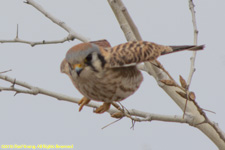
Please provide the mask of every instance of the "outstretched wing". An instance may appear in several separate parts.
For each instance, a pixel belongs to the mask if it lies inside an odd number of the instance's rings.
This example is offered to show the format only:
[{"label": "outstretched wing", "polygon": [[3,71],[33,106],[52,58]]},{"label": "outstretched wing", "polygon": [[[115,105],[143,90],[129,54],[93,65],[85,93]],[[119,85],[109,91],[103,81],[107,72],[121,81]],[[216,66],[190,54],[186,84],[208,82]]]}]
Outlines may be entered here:
[{"label": "outstretched wing", "polygon": [[178,51],[185,50],[190,50],[194,51],[196,50],[200,50],[204,48],[204,46],[192,46],[194,45],[186,46],[165,46],[157,44],[152,42],[142,41],[132,41],[110,48],[105,55],[106,60],[107,58],[108,67],[112,68],[116,67],[120,67],[133,66],[139,63],[148,61],[152,61],[156,59],[161,55]]}]

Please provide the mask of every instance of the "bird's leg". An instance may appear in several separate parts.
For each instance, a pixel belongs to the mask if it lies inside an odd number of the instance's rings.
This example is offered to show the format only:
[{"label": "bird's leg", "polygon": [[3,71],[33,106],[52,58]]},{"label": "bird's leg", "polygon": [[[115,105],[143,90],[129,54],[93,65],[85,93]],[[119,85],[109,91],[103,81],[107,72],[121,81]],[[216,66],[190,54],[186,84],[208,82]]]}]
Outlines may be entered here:
[{"label": "bird's leg", "polygon": [[83,106],[89,103],[90,101],[91,100],[85,97],[84,97],[77,103],[80,105],[79,110],[80,112],[82,110]]},{"label": "bird's leg", "polygon": [[109,109],[111,104],[112,103],[108,103],[104,102],[103,105],[102,105],[99,107],[93,112],[98,113],[100,114],[103,113]]}]

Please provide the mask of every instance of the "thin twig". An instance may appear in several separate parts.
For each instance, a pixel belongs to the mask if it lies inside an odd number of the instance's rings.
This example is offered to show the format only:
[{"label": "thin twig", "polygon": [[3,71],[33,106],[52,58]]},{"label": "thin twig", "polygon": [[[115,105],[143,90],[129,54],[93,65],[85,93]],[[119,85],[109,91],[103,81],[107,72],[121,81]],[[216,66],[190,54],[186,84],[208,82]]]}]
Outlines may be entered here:
[{"label": "thin twig", "polygon": [[[194,45],[197,45],[198,34],[197,25],[195,13],[193,0],[189,0],[189,8],[191,12],[192,16],[192,20],[194,32]],[[195,68],[195,61],[197,53],[196,51],[193,51],[193,53],[190,59],[191,62],[189,75],[188,77],[186,90],[187,92],[185,93],[188,93],[190,86],[194,73],[196,69]],[[189,100],[187,97],[185,104],[185,106],[183,112],[183,117],[185,114],[187,105],[187,101]]]},{"label": "thin twig", "polygon": [[0,43],[22,43],[31,45],[32,47],[38,45],[48,44],[52,44],[63,43],[67,41],[73,40],[71,36],[69,35],[66,37],[60,40],[46,41],[45,40],[41,41],[31,41],[23,40],[19,38],[18,39],[18,34],[17,34],[15,39],[11,40],[0,40]]},{"label": "thin twig", "polygon": [[18,33],[19,35],[19,27],[17,23],[17,27],[16,38],[17,40],[19,38]]},{"label": "thin twig", "polygon": [[109,126],[121,120],[123,118],[120,118],[116,120],[102,127],[101,129],[104,129]]},{"label": "thin twig", "polygon": [[12,71],[12,69],[11,69],[4,71],[0,72],[0,74],[6,73]]},{"label": "thin twig", "polygon": [[216,114],[216,112],[202,108],[202,110],[215,114]]},{"label": "thin twig", "polygon": [[187,107],[188,99],[186,99],[185,102],[183,113],[183,119],[185,116],[186,109]]},{"label": "thin twig", "polygon": [[[189,8],[191,12],[192,16],[192,20],[194,32],[194,45],[197,45],[198,33],[199,32],[197,28],[196,18],[195,13],[193,0],[189,0]],[[195,68],[195,64],[196,56],[197,52],[195,51],[193,51],[193,54],[190,59],[191,61],[190,72],[188,77],[187,84],[188,85],[187,90],[189,89],[193,75],[196,69]]]}]

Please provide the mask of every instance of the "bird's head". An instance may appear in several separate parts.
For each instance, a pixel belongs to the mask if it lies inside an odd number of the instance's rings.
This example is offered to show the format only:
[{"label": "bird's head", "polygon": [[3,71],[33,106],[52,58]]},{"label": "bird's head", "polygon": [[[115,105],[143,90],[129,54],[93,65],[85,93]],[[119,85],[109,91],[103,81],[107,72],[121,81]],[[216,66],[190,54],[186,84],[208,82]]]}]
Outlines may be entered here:
[{"label": "bird's head", "polygon": [[82,43],[77,45],[76,45],[69,49],[67,53],[65,58],[61,64],[61,72],[74,76],[75,73],[76,75],[77,76],[81,76],[79,75],[85,73],[85,71],[90,71],[99,72],[104,66],[105,61],[97,45],[92,43]]}]

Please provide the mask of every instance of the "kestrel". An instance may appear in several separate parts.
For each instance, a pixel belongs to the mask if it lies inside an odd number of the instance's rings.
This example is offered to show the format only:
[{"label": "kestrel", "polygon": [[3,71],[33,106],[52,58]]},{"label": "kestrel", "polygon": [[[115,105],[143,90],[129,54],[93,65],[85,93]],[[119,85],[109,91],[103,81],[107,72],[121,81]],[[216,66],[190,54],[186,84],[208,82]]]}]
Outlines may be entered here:
[{"label": "kestrel", "polygon": [[157,44],[152,42],[142,41],[133,41],[118,45],[114,47],[110,47],[110,45],[107,41],[103,40],[104,41],[98,41],[78,44],[69,49],[64,60],[62,61],[61,66],[61,72],[67,74],[70,78],[74,85],[80,92],[84,96],[79,102],[80,106],[79,111],[87,104],[92,100],[103,102],[105,103],[95,110],[96,113],[102,113],[108,110],[113,102],[121,101],[125,99],[134,93],[139,87],[143,79],[141,71],[137,69],[137,64],[144,62],[154,61],[161,55],[175,52],[185,50],[201,50],[205,47],[203,45],[199,46],[190,45],[182,46],[165,46]]}]

